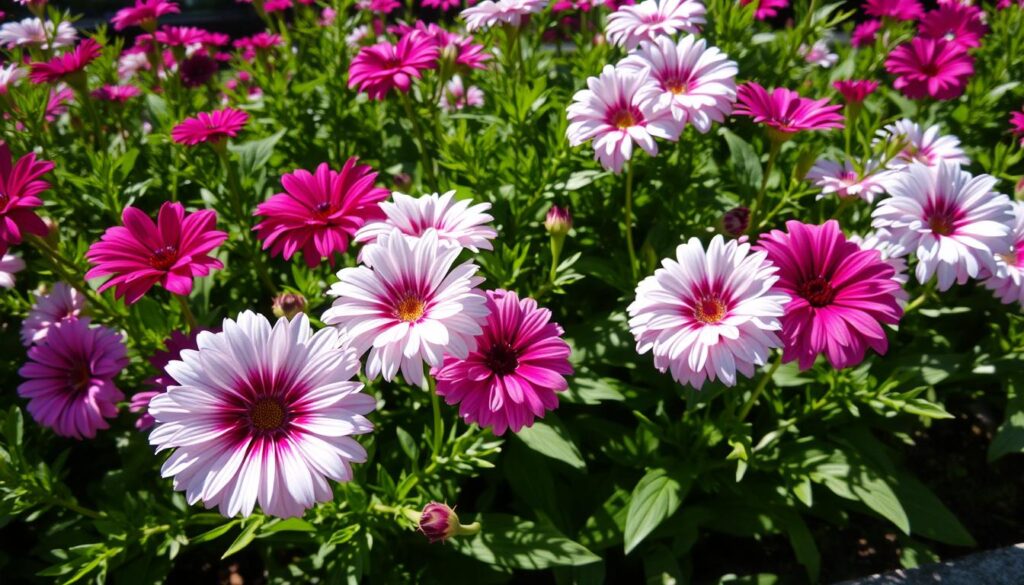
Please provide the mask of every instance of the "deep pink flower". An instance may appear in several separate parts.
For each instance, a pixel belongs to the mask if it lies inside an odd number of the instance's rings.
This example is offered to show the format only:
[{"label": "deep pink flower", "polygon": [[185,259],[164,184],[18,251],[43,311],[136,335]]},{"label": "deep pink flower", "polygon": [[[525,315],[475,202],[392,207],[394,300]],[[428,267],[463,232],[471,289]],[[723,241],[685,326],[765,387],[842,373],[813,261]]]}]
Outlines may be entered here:
[{"label": "deep pink flower", "polygon": [[205,51],[200,51],[185,59],[181,62],[178,68],[178,72],[183,85],[188,88],[194,88],[204,86],[218,72],[219,66],[216,60],[205,54]]},{"label": "deep pink flower", "polygon": [[46,62],[32,62],[30,68],[29,79],[36,84],[57,82],[81,71],[101,54],[102,48],[94,39],[87,38],[72,50],[53,58]]},{"label": "deep pink flower", "polygon": [[569,362],[570,346],[562,339],[563,329],[551,320],[550,310],[540,308],[532,298],[521,299],[512,291],[497,290],[486,292],[489,315],[476,339],[476,348],[464,359],[446,356],[442,365],[431,372],[437,380],[437,392],[450,405],[459,404],[460,416],[467,422],[491,428],[497,436],[509,429],[515,432],[532,425],[536,418],[543,418],[545,411],[558,407],[557,393],[569,387],[564,377],[574,372]]},{"label": "deep pink flower", "polygon": [[896,270],[884,260],[878,250],[862,248],[857,244],[846,239],[835,220],[830,220],[823,225],[811,225],[792,220],[786,223],[787,233],[776,229],[760,237],[758,247],[767,252],[769,261],[779,268],[775,290],[791,296],[782,319],[783,362],[798,360],[800,369],[809,369],[819,354],[825,354],[833,368],[844,368],[859,364],[870,347],[880,354],[887,352],[888,340],[882,324],[896,324],[904,312],[898,302],[900,286],[893,278]]},{"label": "deep pink flower", "polygon": [[865,0],[864,5],[864,11],[869,15],[878,18],[890,18],[896,20],[914,20],[920,18],[924,15],[924,9],[921,3],[917,0]]},{"label": "deep pink flower", "polygon": [[356,0],[356,6],[358,9],[384,15],[388,14],[403,5],[398,0]]},{"label": "deep pink flower", "polygon": [[45,114],[46,121],[51,122],[55,120],[62,115],[68,110],[68,105],[74,101],[74,92],[66,86],[60,85],[56,88],[51,90]]},{"label": "deep pink flower", "polygon": [[842,105],[831,105],[827,98],[816,100],[802,98],[797,92],[783,88],[777,88],[769,92],[756,82],[747,82],[739,87],[737,93],[738,103],[733,112],[734,115],[750,116],[755,123],[763,124],[784,136],[806,130],[820,130],[844,127],[844,119],[840,112]]},{"label": "deep pink flower", "polygon": [[98,100],[124,103],[130,99],[141,94],[141,89],[132,85],[105,85],[92,92],[92,97]]},{"label": "deep pink flower", "polygon": [[1015,4],[1020,7],[1024,9],[1024,0],[999,0],[996,5],[997,10],[1004,10],[1009,8]]},{"label": "deep pink flower", "polygon": [[84,318],[57,323],[50,327],[45,343],[35,345],[28,350],[29,361],[19,369],[19,375],[25,379],[18,387],[18,395],[29,400],[27,410],[38,423],[52,429],[59,435],[78,439],[95,437],[97,430],[110,428],[106,420],[117,415],[117,403],[125,397],[114,384],[114,378],[129,364],[120,334],[104,327],[90,327],[90,319]]},{"label": "deep pink flower", "polygon": [[446,11],[462,6],[462,0],[422,0],[420,4],[422,7],[429,8],[436,8],[442,11]]},{"label": "deep pink flower", "polygon": [[982,37],[987,33],[988,28],[983,19],[984,13],[976,6],[964,4],[958,1],[952,2],[940,2],[938,8],[930,11],[926,14],[919,24],[919,32],[922,37],[929,38],[943,39],[967,48],[980,47]]},{"label": "deep pink flower", "polygon": [[124,298],[128,304],[135,303],[157,282],[176,295],[188,295],[192,292],[193,278],[207,275],[213,269],[221,269],[222,263],[208,254],[228,238],[226,233],[215,229],[216,211],[201,210],[187,215],[181,203],[167,202],[161,206],[156,225],[146,213],[132,206],[125,207],[122,216],[124,226],[109,227],[100,240],[92,245],[85,256],[94,266],[85,276],[87,280],[113,274],[99,289],[100,292],[115,286],[115,298]]},{"label": "deep pink flower", "polygon": [[879,82],[872,80],[843,80],[832,83],[836,90],[840,92],[848,103],[860,103],[864,101],[868,95],[872,94],[877,89]]},{"label": "deep pink flower", "polygon": [[453,60],[458,65],[462,65],[469,68],[484,69],[484,63],[491,58],[491,54],[486,53],[483,45],[473,43],[473,37],[460,35],[449,31],[433,23],[426,24],[422,21],[417,21],[414,27],[402,24],[393,27],[400,36],[409,35],[421,35],[431,39],[437,46],[439,58]]},{"label": "deep pink flower", "polygon": [[246,112],[229,107],[224,109],[210,112],[201,112],[195,117],[186,119],[172,129],[171,136],[174,142],[188,146],[193,146],[206,142],[218,142],[230,137],[236,137],[238,133],[245,125],[249,117]]},{"label": "deep pink flower", "polygon": [[263,10],[269,14],[277,12],[282,12],[291,8],[292,8],[292,0],[266,0],[263,6]]},{"label": "deep pink flower", "polygon": [[1016,111],[1011,113],[1010,119],[1011,131],[1015,134],[1021,136],[1021,144],[1024,145],[1024,111]]},{"label": "deep pink flower", "polygon": [[282,255],[287,260],[301,250],[307,266],[316,267],[325,256],[333,266],[335,261],[334,254],[347,252],[350,238],[368,221],[385,217],[378,204],[389,196],[387,189],[373,186],[378,175],[367,165],[357,165],[357,158],[351,157],[340,172],[333,171],[327,163],[321,163],[314,174],[301,169],[285,175],[281,179],[285,192],[276,194],[258,206],[254,214],[264,219],[253,228],[266,249],[270,249],[271,256]]},{"label": "deep pink flower", "polygon": [[10,149],[6,142],[0,142],[0,256],[6,253],[10,246],[21,243],[25,233],[44,237],[48,232],[47,227],[33,210],[43,204],[37,195],[50,187],[49,183],[39,178],[54,169],[54,163],[47,161],[37,161],[35,153],[28,153],[14,162]]},{"label": "deep pink flower", "polygon": [[186,350],[197,350],[197,335],[205,329],[194,329],[187,335],[175,330],[165,342],[165,350],[156,351],[149,360],[150,364],[156,371],[155,375],[147,379],[145,383],[153,389],[137,392],[132,395],[129,410],[134,413],[140,413],[135,425],[138,430],[145,431],[153,425],[155,420],[148,412],[148,405],[152,398],[167,391],[168,387],[175,384],[174,379],[167,373],[166,368],[171,361],[181,359],[181,351]]},{"label": "deep pink flower", "polygon": [[371,99],[382,100],[391,89],[395,88],[403,92],[409,91],[413,78],[420,78],[422,70],[432,69],[436,67],[439,52],[436,43],[422,35],[406,35],[399,40],[397,46],[386,42],[362,48],[352,61],[349,70],[349,87],[354,88],[358,86],[359,90],[367,93]]},{"label": "deep pink flower", "polygon": [[868,20],[857,25],[854,29],[851,36],[851,44],[855,47],[864,47],[874,44],[876,35],[881,28],[882,24],[880,20]]},{"label": "deep pink flower", "polygon": [[209,34],[206,30],[194,27],[165,26],[154,33],[153,38],[158,42],[169,47],[186,47],[190,45],[201,44],[205,41]]},{"label": "deep pink flower", "polygon": [[251,60],[255,58],[258,53],[265,52],[272,48],[280,45],[282,41],[280,35],[262,32],[249,37],[240,39],[234,41],[234,48],[243,50],[243,58],[247,60]]},{"label": "deep pink flower", "polygon": [[179,6],[174,2],[163,0],[135,0],[134,6],[124,8],[118,11],[111,21],[115,30],[119,31],[132,26],[139,26],[152,30],[156,23],[157,19],[161,16],[180,12]]},{"label": "deep pink flower", "polygon": [[942,39],[928,39],[917,37],[908,43],[902,44],[891,52],[885,63],[887,71],[897,77],[893,86],[911,99],[922,99],[928,97],[941,100],[954,99],[962,94],[969,79],[974,73],[973,60],[964,47]]},{"label": "deep pink flower", "polygon": [[775,17],[779,10],[786,8],[789,4],[789,0],[740,0],[740,4],[744,6],[756,1],[755,19],[759,20],[766,20]]}]

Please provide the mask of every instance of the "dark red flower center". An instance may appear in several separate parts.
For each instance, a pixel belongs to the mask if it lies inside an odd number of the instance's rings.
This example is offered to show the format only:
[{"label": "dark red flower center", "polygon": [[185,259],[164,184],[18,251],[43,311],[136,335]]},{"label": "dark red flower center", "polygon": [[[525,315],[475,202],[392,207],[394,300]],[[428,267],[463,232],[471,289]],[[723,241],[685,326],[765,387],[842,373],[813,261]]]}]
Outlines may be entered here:
[{"label": "dark red flower center", "polygon": [[819,276],[812,279],[806,280],[798,287],[797,292],[800,296],[807,300],[809,304],[815,307],[823,307],[832,303],[836,294],[829,281],[823,277]]},{"label": "dark red flower center", "polygon": [[484,359],[486,366],[497,375],[502,376],[508,375],[516,371],[519,365],[518,353],[507,341],[493,344],[484,354]]},{"label": "dark red flower center", "polygon": [[264,397],[253,402],[249,409],[248,416],[251,427],[256,431],[265,433],[278,430],[283,427],[287,419],[287,410],[279,399],[268,397]]},{"label": "dark red flower center", "polygon": [[158,270],[167,270],[174,265],[177,260],[178,251],[176,246],[168,245],[153,251],[149,259],[150,266]]},{"label": "dark red flower center", "polygon": [[693,317],[702,323],[709,324],[715,324],[721,321],[725,316],[727,312],[726,304],[717,296],[709,296],[701,299],[696,302],[693,310]]},{"label": "dark red flower center", "polygon": [[314,212],[317,218],[322,220],[325,219],[333,213],[334,211],[330,202],[321,202],[314,207]]},{"label": "dark red flower center", "polygon": [[937,236],[949,236],[953,234],[955,230],[955,220],[948,214],[937,214],[929,217],[929,226],[933,234]]},{"label": "dark red flower center", "polygon": [[92,373],[88,362],[82,361],[71,368],[68,372],[68,384],[74,391],[82,391],[89,387],[92,379]]}]

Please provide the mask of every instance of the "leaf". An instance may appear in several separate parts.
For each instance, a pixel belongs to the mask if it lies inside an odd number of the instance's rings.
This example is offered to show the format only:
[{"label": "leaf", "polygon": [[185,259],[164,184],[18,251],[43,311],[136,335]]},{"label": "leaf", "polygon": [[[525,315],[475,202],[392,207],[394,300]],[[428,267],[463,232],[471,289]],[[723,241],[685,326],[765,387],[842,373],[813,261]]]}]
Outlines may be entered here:
[{"label": "leaf", "polygon": [[548,457],[561,461],[577,469],[585,469],[586,465],[578,448],[569,436],[568,432],[558,419],[552,415],[548,415],[546,419],[536,421],[531,427],[522,429],[515,436],[530,448]]},{"label": "leaf", "polygon": [[482,514],[476,518],[481,524],[480,532],[469,538],[455,538],[450,541],[458,552],[488,564],[510,569],[538,570],[558,566],[579,566],[599,562],[600,558],[582,545],[566,537],[551,526],[538,524],[515,516],[500,514]]},{"label": "leaf", "polygon": [[402,450],[410,460],[414,462],[418,460],[419,454],[419,449],[415,439],[406,431],[400,427],[396,427],[396,433]]},{"label": "leaf", "polygon": [[912,534],[925,537],[950,545],[968,547],[976,546],[976,541],[959,520],[927,486],[908,473],[900,473],[893,487],[908,516]]},{"label": "leaf", "polygon": [[242,177],[254,175],[265,167],[273,154],[273,150],[277,143],[286,133],[287,129],[283,129],[267,138],[245,142],[240,144],[229,144],[228,149],[239,155],[239,172]]},{"label": "leaf", "polygon": [[255,537],[257,530],[261,527],[265,520],[265,516],[255,516],[250,519],[248,523],[233,543],[228,548],[221,558],[225,559],[242,550],[251,543]]},{"label": "leaf", "polygon": [[14,446],[20,446],[23,441],[24,427],[23,416],[20,408],[16,406],[12,406],[5,421],[4,432],[5,437],[8,443]]},{"label": "leaf", "polygon": [[315,526],[301,518],[288,518],[268,525],[262,530],[261,535],[265,535],[280,532],[316,532]]},{"label": "leaf", "polygon": [[763,176],[760,158],[748,142],[723,127],[719,132],[726,140],[730,153],[729,165],[733,168],[737,179],[745,188],[755,191],[759,189]]},{"label": "leaf", "polygon": [[820,574],[821,555],[814,538],[804,521],[799,514],[787,509],[782,511],[779,515],[779,522],[786,532],[797,559],[806,569],[810,582],[817,582]]},{"label": "leaf", "polygon": [[196,544],[214,540],[225,534],[238,524],[240,520],[232,520],[190,539],[189,540],[191,544]]},{"label": "leaf", "polygon": [[693,481],[693,475],[688,473],[681,478],[661,468],[651,470],[638,482],[631,495],[624,532],[624,550],[627,555],[668,517],[675,513]]},{"label": "leaf", "polygon": [[988,449],[988,461],[992,462],[1010,453],[1017,453],[1024,452],[1024,396],[1019,395],[1013,382],[1007,381],[1007,390],[1009,397],[1007,404],[1004,422],[998,429]]},{"label": "leaf", "polygon": [[875,470],[855,456],[847,454],[837,448],[828,459],[818,465],[812,478],[824,485],[839,497],[860,501],[883,517],[889,520],[905,533],[910,533],[910,524],[907,514],[889,483]]}]

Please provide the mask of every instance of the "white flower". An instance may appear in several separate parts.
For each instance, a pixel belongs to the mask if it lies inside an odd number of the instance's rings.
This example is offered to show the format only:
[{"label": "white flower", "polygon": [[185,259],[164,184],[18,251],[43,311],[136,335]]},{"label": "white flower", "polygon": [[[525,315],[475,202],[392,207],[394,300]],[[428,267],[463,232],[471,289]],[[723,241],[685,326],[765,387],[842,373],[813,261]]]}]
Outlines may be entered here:
[{"label": "white flower", "polygon": [[468,107],[481,107],[484,103],[484,92],[476,86],[465,87],[460,75],[456,74],[446,84],[439,101],[439,106],[447,112],[453,113]]},{"label": "white flower", "polygon": [[902,143],[903,147],[893,159],[888,162],[887,168],[902,168],[916,161],[933,167],[942,161],[948,161],[963,165],[969,164],[970,160],[965,155],[961,148],[959,139],[952,135],[940,136],[940,126],[934,125],[924,130],[916,123],[908,119],[903,119],[888,125],[876,133],[875,145],[885,142]]},{"label": "white flower", "polygon": [[1024,306],[1024,202],[1014,201],[1013,206],[1014,217],[1013,230],[1010,237],[1012,244],[1011,248],[1008,252],[996,255],[996,271],[982,283],[989,289],[1005,304],[1016,302]]},{"label": "white flower", "polygon": [[466,22],[466,29],[471,32],[477,29],[485,29],[500,24],[508,24],[514,27],[521,26],[523,17],[542,11],[548,5],[548,0],[484,0],[462,11],[460,15]]},{"label": "white flower", "polygon": [[15,287],[15,279],[14,275],[24,269],[26,265],[21,258],[5,252],[0,259],[0,288],[9,289]]},{"label": "white flower", "polygon": [[847,160],[843,164],[825,159],[819,159],[807,173],[806,178],[822,189],[821,193],[817,196],[819,200],[830,194],[836,194],[839,198],[858,197],[869,203],[873,203],[876,196],[885,192],[887,182],[892,175],[889,171],[878,170],[876,161],[869,160],[862,176],[857,170],[854,162]]},{"label": "white flower", "polygon": [[653,41],[660,35],[673,35],[678,32],[698,33],[705,20],[706,9],[703,3],[698,0],[645,0],[638,5],[623,5],[608,17],[604,34],[610,43],[621,46],[628,50],[632,50],[643,40]]},{"label": "white flower", "polygon": [[[74,45],[77,39],[77,32],[71,24],[65,21],[55,27],[52,21],[44,22],[38,18],[27,18],[20,21],[4,23],[0,28],[0,46],[11,48],[18,46],[37,46],[44,49],[65,47]],[[52,37],[52,43],[48,43],[48,38]]]},{"label": "white flower", "polygon": [[12,63],[5,66],[0,66],[0,94],[5,94],[21,79],[25,77],[26,73],[24,69],[20,67],[16,63]]},{"label": "white flower", "polygon": [[829,68],[837,63],[839,59],[838,55],[829,51],[828,43],[824,39],[819,39],[809,47],[806,45],[801,45],[799,51],[807,63],[825,68]]}]

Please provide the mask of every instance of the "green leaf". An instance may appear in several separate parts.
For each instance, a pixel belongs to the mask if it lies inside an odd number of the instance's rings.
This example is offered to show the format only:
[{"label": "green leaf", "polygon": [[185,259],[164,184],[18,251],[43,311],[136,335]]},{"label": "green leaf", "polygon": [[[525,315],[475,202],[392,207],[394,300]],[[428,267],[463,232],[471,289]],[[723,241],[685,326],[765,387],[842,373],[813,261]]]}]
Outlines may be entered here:
[{"label": "green leaf", "polygon": [[8,443],[14,446],[20,446],[23,441],[24,427],[23,416],[20,408],[16,406],[12,406],[8,413],[5,423],[4,430],[5,437]]},{"label": "green leaf", "polygon": [[627,555],[668,517],[675,513],[693,481],[693,475],[688,473],[682,476],[671,474],[663,469],[651,469],[638,483],[631,494],[624,532],[624,550]]},{"label": "green leaf", "polygon": [[753,191],[759,190],[763,175],[760,158],[749,143],[723,127],[719,132],[726,140],[730,153],[729,165],[733,168],[737,180],[745,187]]},{"label": "green leaf", "polygon": [[262,170],[269,161],[273,153],[274,148],[279,140],[283,137],[288,129],[284,129],[266,138],[246,142],[239,144],[229,144],[229,150],[238,154],[239,158],[239,172],[241,176],[255,175],[258,171]]},{"label": "green leaf", "polygon": [[191,544],[197,544],[214,540],[224,535],[239,523],[239,520],[232,520],[194,537],[189,539]]},{"label": "green leaf", "polygon": [[791,510],[783,510],[779,515],[780,524],[786,532],[797,559],[805,568],[811,582],[818,582],[820,571],[821,556],[813,536],[801,516]]},{"label": "green leaf", "polygon": [[228,548],[221,558],[224,559],[242,550],[252,542],[256,535],[257,530],[261,527],[265,520],[265,516],[254,516],[249,519],[248,523],[236,539]]},{"label": "green leaf", "polygon": [[905,533],[910,533],[910,524],[907,514],[889,483],[879,473],[857,457],[837,449],[824,461],[817,466],[811,478],[824,485],[838,496],[848,499],[860,501],[883,517],[889,520]]},{"label": "green leaf", "polygon": [[315,526],[308,522],[300,518],[289,518],[280,521],[274,522],[266,526],[261,532],[261,536],[281,532],[316,532]]},{"label": "green leaf", "polygon": [[545,419],[536,421],[531,427],[522,429],[518,434],[514,435],[531,449],[546,456],[563,462],[577,469],[585,469],[586,465],[578,448],[569,436],[568,432],[558,419],[552,415],[548,415]]},{"label": "green leaf", "polygon": [[973,547],[977,544],[972,536],[958,519],[927,486],[908,473],[900,473],[893,487],[908,516],[912,534],[924,537],[954,546]]},{"label": "green leaf", "polygon": [[474,536],[454,538],[450,541],[458,552],[488,564],[510,569],[538,570],[558,566],[578,566],[599,562],[600,558],[582,545],[566,537],[551,526],[539,524],[514,516],[499,514],[482,514],[475,519],[481,523],[481,531]]},{"label": "green leaf", "polygon": [[396,427],[396,433],[401,447],[403,451],[410,460],[414,462],[418,460],[419,454],[419,448],[415,440],[412,435],[400,427]]},{"label": "green leaf", "polygon": [[1015,386],[1012,382],[1007,382],[1007,390],[1009,397],[1006,409],[1005,419],[990,444],[988,451],[988,461],[992,462],[1010,453],[1017,453],[1024,452],[1024,396],[1018,395]]}]

